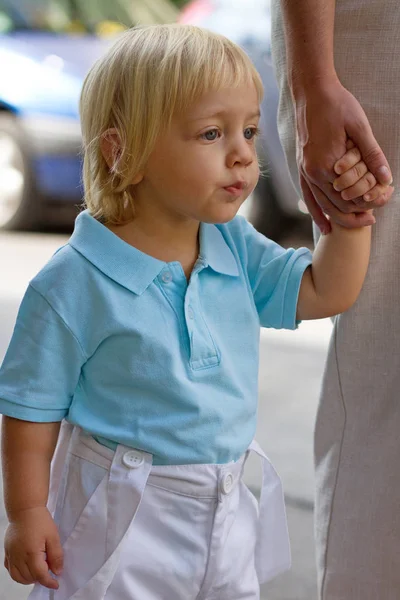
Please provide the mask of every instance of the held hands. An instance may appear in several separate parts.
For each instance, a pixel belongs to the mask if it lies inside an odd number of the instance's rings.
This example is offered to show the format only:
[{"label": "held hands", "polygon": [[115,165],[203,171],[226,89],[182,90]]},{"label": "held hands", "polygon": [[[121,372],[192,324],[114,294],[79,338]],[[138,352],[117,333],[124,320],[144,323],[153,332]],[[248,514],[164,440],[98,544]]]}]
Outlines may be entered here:
[{"label": "held hands", "polygon": [[57,575],[61,574],[63,563],[63,553],[57,528],[47,508],[39,507],[22,511],[9,525],[5,537],[5,555],[4,566],[9,572],[12,579],[19,583],[26,585],[38,583],[47,588],[56,590],[59,586],[58,582],[52,576],[49,571]]},{"label": "held hands", "polygon": [[[387,161],[373,134],[367,118],[361,106],[354,96],[337,80],[326,82],[318,82],[303,88],[296,94],[295,103],[298,140],[297,147],[300,182],[305,201],[312,218],[324,234],[331,230],[329,219],[347,228],[360,227],[374,223],[373,210],[386,204],[393,194],[392,177]],[[342,156],[350,139],[355,146],[344,164]]]},{"label": "held hands", "polygon": [[[359,150],[351,140],[347,140],[346,145],[347,151],[344,156],[337,161],[334,166],[334,171],[338,175],[333,182],[333,187],[335,191],[340,192],[343,200],[348,201],[352,201],[357,204],[361,202],[366,209],[369,206],[376,206],[376,203],[386,203],[386,198],[392,195],[394,188],[390,186],[380,184],[369,170],[362,158]],[[364,211],[372,216],[374,223],[375,221],[372,209]]]},{"label": "held hands", "polygon": [[[321,235],[313,254],[312,265],[304,273],[300,288],[297,309],[297,320],[316,319],[337,315],[350,309],[359,296],[366,275],[369,261],[371,241],[371,227],[359,222],[357,227],[343,227],[334,218],[329,224],[331,228],[331,235]],[[333,181],[332,187],[347,198],[356,198],[361,194],[379,198],[382,193],[382,185],[377,183],[368,171],[366,165],[360,158],[360,153],[351,140],[347,140],[347,153],[334,164],[334,169],[339,175]],[[374,220],[372,209],[364,212],[364,216]],[[373,206],[373,199],[368,205]]]}]

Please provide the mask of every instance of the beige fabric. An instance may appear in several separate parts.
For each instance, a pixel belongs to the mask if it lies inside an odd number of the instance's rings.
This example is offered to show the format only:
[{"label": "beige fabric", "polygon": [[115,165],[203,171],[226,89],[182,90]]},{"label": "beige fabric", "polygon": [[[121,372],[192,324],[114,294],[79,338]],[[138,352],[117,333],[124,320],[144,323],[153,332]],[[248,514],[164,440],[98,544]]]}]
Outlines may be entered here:
[{"label": "beige fabric", "polygon": [[[377,224],[374,229],[371,264],[362,294],[353,309],[338,319],[331,342],[316,425],[315,446],[317,491],[316,502],[316,539],[320,597],[324,600],[394,600],[400,599],[400,234],[400,192],[398,188],[392,202],[377,213]],[[337,0],[335,27],[335,58],[337,71],[343,84],[358,98],[367,114],[374,132],[390,163],[397,186],[400,182],[400,0]],[[279,12],[279,0],[274,0],[273,32],[274,59],[282,95],[279,114],[279,128],[293,177],[297,183],[292,106],[285,75],[284,41]]]}]

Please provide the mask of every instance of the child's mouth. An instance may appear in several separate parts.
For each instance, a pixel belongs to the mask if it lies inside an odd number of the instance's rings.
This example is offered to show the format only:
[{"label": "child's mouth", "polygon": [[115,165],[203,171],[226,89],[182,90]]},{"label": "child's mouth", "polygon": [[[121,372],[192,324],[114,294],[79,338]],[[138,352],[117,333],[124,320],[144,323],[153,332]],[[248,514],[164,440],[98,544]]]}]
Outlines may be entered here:
[{"label": "child's mouth", "polygon": [[246,186],[246,183],[242,181],[238,181],[233,184],[229,186],[224,187],[223,189],[224,189],[229,193],[233,195],[238,196],[242,193]]}]

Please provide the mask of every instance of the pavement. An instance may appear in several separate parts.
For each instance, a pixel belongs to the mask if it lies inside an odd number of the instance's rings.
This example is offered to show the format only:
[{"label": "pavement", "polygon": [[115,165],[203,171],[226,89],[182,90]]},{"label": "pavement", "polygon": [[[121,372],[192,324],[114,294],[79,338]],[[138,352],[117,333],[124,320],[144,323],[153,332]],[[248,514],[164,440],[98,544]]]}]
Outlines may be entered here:
[{"label": "pavement", "polygon": [[[262,588],[262,600],[317,600],[313,530],[313,487],[314,483],[312,446],[313,430],[321,378],[331,327],[329,319],[322,321],[303,323],[296,332],[268,330],[262,330],[260,349],[260,397],[257,439],[282,477],[285,492],[293,559],[292,570]],[[66,240],[65,236],[40,234],[12,234],[0,233],[0,249],[2,276],[0,280],[0,362],[6,349],[13,327],[19,302],[29,280],[52,254]],[[0,600],[26,600],[29,590],[11,581],[4,570],[0,568]],[[260,487],[260,466],[256,457],[251,457],[246,470],[246,482],[257,495]],[[6,525],[4,510],[0,502],[0,540]],[[0,547],[0,565],[3,560]]]}]

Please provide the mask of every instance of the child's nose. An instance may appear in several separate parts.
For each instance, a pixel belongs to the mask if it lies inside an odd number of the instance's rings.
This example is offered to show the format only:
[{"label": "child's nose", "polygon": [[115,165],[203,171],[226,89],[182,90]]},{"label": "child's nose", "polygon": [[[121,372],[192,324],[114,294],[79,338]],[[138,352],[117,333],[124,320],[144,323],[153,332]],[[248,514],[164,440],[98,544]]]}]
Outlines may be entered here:
[{"label": "child's nose", "polygon": [[232,147],[229,153],[227,158],[228,166],[231,167],[235,166],[237,164],[244,166],[249,166],[253,162],[255,158],[255,153],[254,148],[247,140],[243,139],[236,142]]}]

